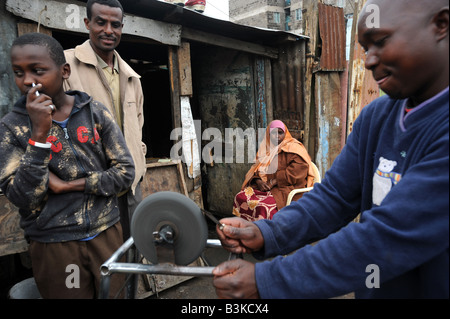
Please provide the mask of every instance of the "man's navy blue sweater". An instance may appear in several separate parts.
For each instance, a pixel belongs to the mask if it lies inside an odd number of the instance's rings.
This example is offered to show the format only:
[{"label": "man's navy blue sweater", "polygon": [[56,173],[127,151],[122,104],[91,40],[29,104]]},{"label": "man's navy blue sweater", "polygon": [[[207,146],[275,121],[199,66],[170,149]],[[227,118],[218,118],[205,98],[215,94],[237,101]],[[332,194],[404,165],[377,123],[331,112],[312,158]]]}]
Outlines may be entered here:
[{"label": "man's navy blue sweater", "polygon": [[[263,258],[279,256],[256,265],[256,280],[261,298],[331,298],[355,291],[356,298],[449,298],[449,92],[448,88],[435,97],[419,105],[407,114],[405,110],[406,100],[394,100],[385,95],[365,107],[356,121],[345,148],[334,162],[321,184],[316,184],[313,191],[276,214],[273,220],[256,222],[265,239],[264,250],[254,255]],[[360,212],[360,223],[352,222]],[[320,239],[316,245],[308,245]]]}]

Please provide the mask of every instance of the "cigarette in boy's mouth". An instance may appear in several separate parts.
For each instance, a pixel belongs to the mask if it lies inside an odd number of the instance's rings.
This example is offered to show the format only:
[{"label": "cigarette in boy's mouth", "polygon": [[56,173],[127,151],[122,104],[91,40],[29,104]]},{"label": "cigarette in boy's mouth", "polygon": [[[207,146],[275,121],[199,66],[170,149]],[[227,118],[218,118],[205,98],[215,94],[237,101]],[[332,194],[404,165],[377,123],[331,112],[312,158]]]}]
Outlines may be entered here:
[{"label": "cigarette in boy's mouth", "polygon": [[[40,96],[39,92],[37,90],[35,93],[36,96]],[[37,85],[34,83],[32,83],[32,87],[35,87]]]}]

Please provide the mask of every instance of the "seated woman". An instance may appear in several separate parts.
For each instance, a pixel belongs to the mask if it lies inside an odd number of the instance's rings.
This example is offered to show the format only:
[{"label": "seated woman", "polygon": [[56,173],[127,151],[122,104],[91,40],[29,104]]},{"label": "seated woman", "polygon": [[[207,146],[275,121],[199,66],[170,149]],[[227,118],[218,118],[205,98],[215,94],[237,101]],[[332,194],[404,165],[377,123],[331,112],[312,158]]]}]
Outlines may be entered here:
[{"label": "seated woman", "polygon": [[[289,193],[294,189],[307,187],[311,187],[314,179],[310,157],[303,144],[291,136],[289,131],[283,122],[277,120],[272,122],[266,130],[265,137],[260,146],[257,154],[255,164],[251,167],[246,176],[242,186],[242,191],[237,194],[234,201],[233,210],[233,214],[250,221],[255,221],[261,219],[272,219],[275,213],[285,206]],[[298,200],[303,194],[297,194],[293,200]]]}]

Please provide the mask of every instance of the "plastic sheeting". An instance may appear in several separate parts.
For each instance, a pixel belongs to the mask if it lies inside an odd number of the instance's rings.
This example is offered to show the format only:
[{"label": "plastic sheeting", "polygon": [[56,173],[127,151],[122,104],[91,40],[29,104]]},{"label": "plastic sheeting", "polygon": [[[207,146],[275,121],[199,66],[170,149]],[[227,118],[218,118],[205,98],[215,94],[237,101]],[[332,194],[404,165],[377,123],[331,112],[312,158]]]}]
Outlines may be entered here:
[{"label": "plastic sheeting", "polygon": [[195,125],[192,114],[189,97],[185,96],[181,96],[181,110],[182,132],[182,138],[183,160],[186,165],[188,169],[188,176],[191,178],[195,178],[201,174],[200,159],[200,155]]}]

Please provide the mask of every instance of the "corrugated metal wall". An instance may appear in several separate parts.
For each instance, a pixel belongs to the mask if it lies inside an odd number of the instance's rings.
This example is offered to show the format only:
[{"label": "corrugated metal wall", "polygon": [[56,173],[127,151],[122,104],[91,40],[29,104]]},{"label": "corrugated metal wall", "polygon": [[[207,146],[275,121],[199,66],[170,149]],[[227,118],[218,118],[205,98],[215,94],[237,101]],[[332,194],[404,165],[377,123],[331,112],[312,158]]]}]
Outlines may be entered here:
[{"label": "corrugated metal wall", "polygon": [[346,114],[346,99],[342,98],[346,95],[346,85],[344,85],[346,68],[346,26],[344,12],[342,8],[327,5],[310,0],[306,4],[307,10],[305,16],[306,34],[312,37],[308,45],[308,65],[306,69],[306,76],[310,85],[305,88],[308,103],[306,113],[309,114],[306,125],[308,149],[313,160],[323,175],[331,166],[334,160],[340,154],[345,138]]},{"label": "corrugated metal wall", "polygon": [[318,4],[319,16],[319,29],[321,41],[321,53],[317,71],[345,71],[346,67],[346,56],[345,52],[346,44],[346,36],[344,10],[341,8],[320,3]]},{"label": "corrugated metal wall", "polygon": [[303,140],[304,129],[305,125],[304,113],[304,99],[305,89],[304,85],[305,59],[305,40],[285,44],[280,50],[279,59],[273,61],[273,79],[272,86],[274,93],[274,103],[273,110],[274,118],[285,122],[293,136],[299,140]]}]

